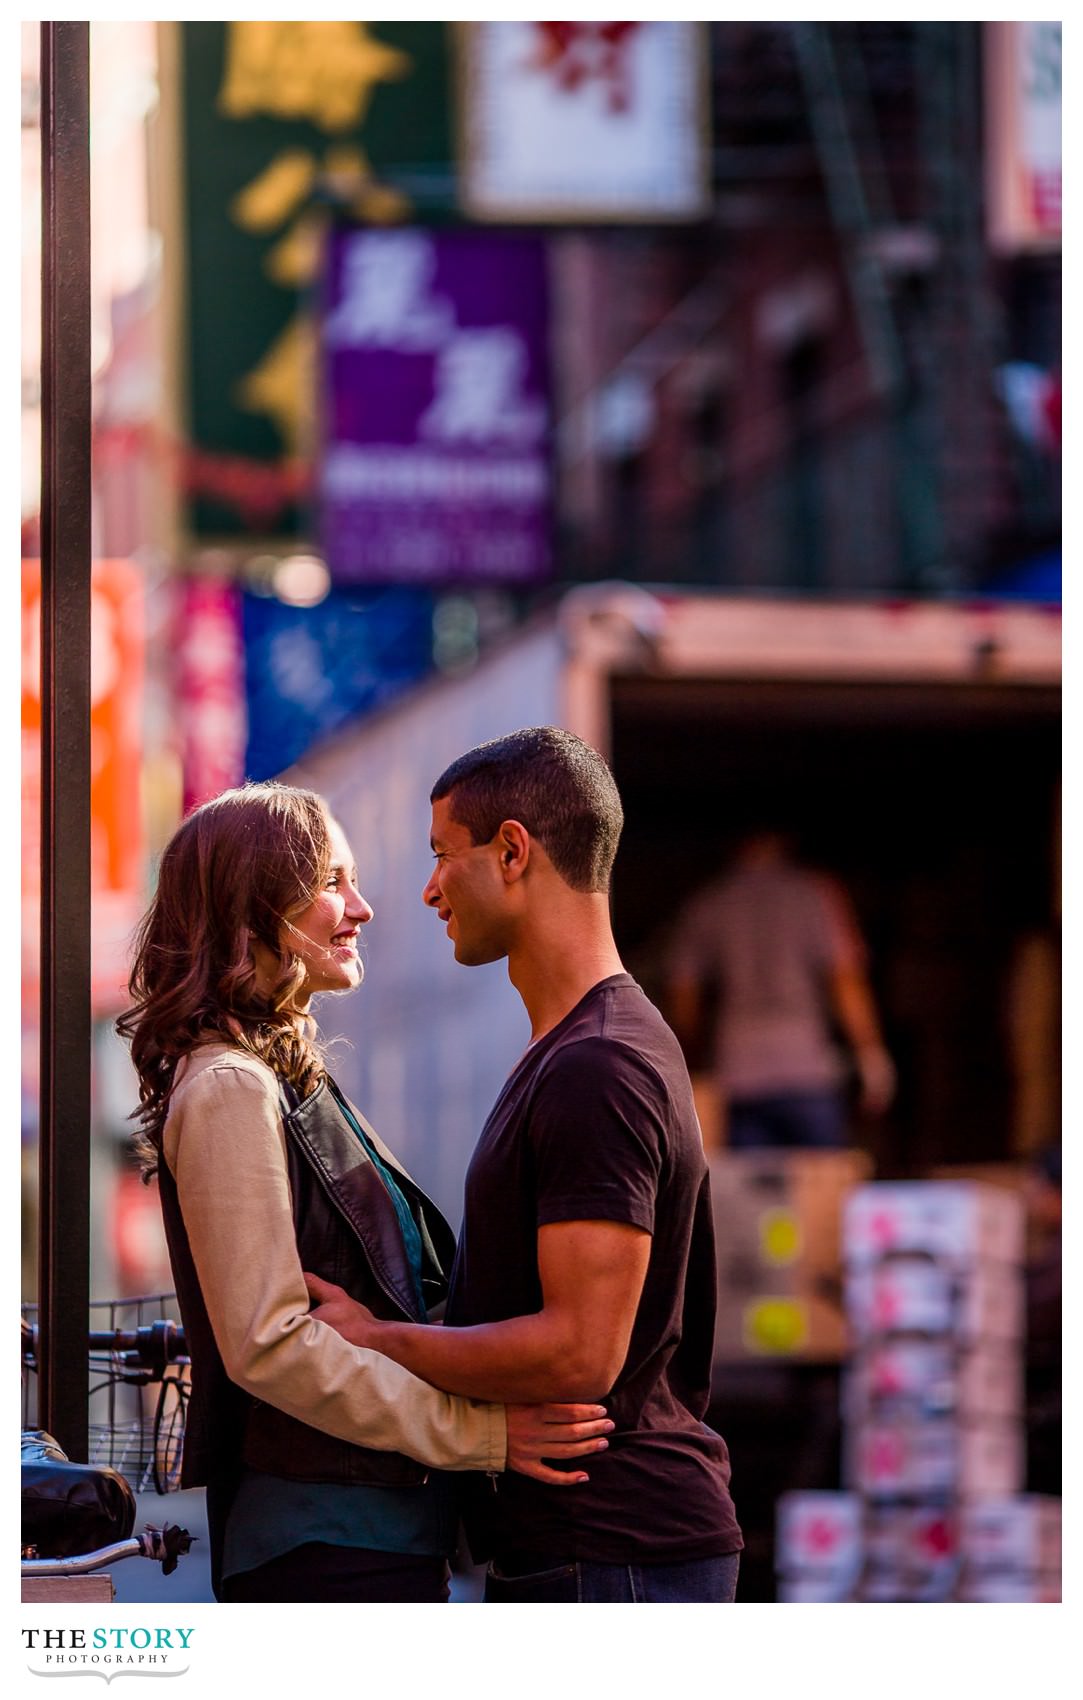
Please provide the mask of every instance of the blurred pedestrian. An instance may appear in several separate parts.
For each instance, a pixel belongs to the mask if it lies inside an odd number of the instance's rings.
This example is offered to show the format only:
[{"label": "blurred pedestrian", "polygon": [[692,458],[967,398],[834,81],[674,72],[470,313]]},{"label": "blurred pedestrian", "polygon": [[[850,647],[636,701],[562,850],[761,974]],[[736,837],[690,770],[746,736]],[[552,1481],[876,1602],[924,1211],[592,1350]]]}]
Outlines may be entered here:
[{"label": "blurred pedestrian", "polygon": [[727,1143],[731,1148],[768,1147],[834,1148],[849,1142],[844,1065],[835,1042],[836,1028],[848,1042],[858,1079],[860,1108],[877,1116],[889,1107],[896,1086],[893,1065],[884,1045],[866,969],[866,953],[848,897],[836,881],[797,865],[785,833],[764,826],[743,837],[727,874],[694,897],[680,917],[669,953],[667,996],[675,1028],[686,1045],[694,1042],[711,992],[716,1000],[714,1063],[724,1107]]},{"label": "blurred pedestrian", "polygon": [[314,793],[265,783],[227,791],[188,816],[163,853],[156,894],[142,926],[130,986],[134,1003],[117,1024],[130,1043],[140,1085],[140,1146],[147,1174],[157,1171],[170,1257],[193,1370],[181,1485],[206,1487],[213,1584],[218,1599],[258,1601],[447,1601],[447,1556],[456,1549],[457,1515],[444,1471],[523,1469],[555,1479],[542,1457],[562,1459],[597,1450],[606,1421],[601,1407],[567,1412],[447,1396],[372,1351],[358,1350],[310,1314],[301,1265],[339,1281],[383,1317],[426,1318],[443,1298],[455,1243],[450,1227],[338,1088],[326,1067],[309,1004],[314,993],[350,991],[362,982],[358,935],[372,919],[343,830]]},{"label": "blurred pedestrian", "polygon": [[323,1282],[310,1283],[322,1316],[441,1387],[473,1397],[602,1399],[617,1427],[609,1450],[591,1464],[589,1481],[570,1495],[541,1480],[464,1478],[464,1519],[473,1557],[489,1560],[485,1599],[506,1603],[731,1601],[742,1541],[729,1492],[730,1466],[725,1442],[702,1422],[709,1400],[716,1276],[708,1177],[687,1072],[675,1037],[619,960],[610,925],[608,886],[623,816],[613,776],[597,752],[561,729],[533,727],[481,746],[453,762],[432,789],[432,843],[436,863],[423,898],[445,924],[458,962],[470,967],[503,959],[531,1020],[531,1037],[487,1120],[467,1173],[463,1224],[444,1325],[437,1328],[379,1320]]}]

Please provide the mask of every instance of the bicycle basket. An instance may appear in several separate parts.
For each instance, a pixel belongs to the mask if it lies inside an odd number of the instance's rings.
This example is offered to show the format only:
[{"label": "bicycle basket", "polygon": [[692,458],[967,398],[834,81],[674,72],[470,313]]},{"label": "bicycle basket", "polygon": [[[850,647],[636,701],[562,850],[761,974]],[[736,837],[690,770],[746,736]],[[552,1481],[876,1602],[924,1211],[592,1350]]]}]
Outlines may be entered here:
[{"label": "bicycle basket", "polygon": [[[191,1366],[184,1350],[183,1333],[170,1318],[178,1313],[174,1294],[167,1293],[91,1303],[88,1338],[89,1464],[116,1469],[127,1478],[136,1492],[166,1493],[179,1489]],[[23,1306],[23,1427],[37,1425],[36,1305]]]}]

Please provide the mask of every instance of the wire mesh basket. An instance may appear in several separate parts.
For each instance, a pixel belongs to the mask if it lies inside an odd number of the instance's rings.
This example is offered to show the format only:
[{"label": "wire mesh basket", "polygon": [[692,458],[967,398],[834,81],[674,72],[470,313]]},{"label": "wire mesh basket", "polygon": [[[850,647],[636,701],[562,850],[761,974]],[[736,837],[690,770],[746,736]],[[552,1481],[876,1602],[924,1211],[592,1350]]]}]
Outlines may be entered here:
[{"label": "wire mesh basket", "polygon": [[[167,1293],[91,1302],[88,1336],[88,1463],[119,1469],[136,1492],[154,1491],[163,1494],[179,1489],[190,1373],[183,1332],[173,1318],[178,1314],[175,1294]],[[37,1427],[37,1306],[22,1306],[23,1428]]]}]

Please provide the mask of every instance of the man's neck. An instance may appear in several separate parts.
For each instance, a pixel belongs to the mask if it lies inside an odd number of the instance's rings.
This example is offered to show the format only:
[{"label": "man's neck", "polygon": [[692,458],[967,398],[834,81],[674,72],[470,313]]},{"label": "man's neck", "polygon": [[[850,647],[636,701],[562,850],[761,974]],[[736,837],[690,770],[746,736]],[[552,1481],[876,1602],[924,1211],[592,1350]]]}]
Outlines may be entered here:
[{"label": "man's neck", "polygon": [[531,1022],[531,1043],[535,1042],[557,1025],[598,982],[624,971],[610,927],[607,900],[603,897],[597,903],[585,904],[575,916],[549,917],[537,929],[528,929],[519,945],[508,954],[508,974],[525,1006]]}]

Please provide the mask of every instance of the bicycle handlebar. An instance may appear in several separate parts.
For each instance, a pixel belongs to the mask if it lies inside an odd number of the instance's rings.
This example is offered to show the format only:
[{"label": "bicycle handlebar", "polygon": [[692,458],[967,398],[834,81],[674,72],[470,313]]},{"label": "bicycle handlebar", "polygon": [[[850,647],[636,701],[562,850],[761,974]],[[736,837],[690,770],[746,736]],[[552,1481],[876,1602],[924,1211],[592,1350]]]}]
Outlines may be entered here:
[{"label": "bicycle handlebar", "polygon": [[[184,1328],[167,1318],[130,1330],[117,1329],[88,1332],[88,1351],[121,1357],[126,1368],[144,1369],[159,1378],[167,1366],[187,1357]],[[37,1361],[39,1329],[22,1318],[22,1350],[25,1357]]]},{"label": "bicycle handlebar", "polygon": [[188,1553],[194,1538],[184,1529],[170,1524],[161,1529],[148,1525],[142,1534],[88,1553],[61,1558],[23,1559],[21,1563],[21,1575],[25,1577],[40,1576],[69,1576],[86,1574],[128,1557],[146,1557],[162,1564],[163,1574],[170,1574],[176,1567],[179,1556]]}]

